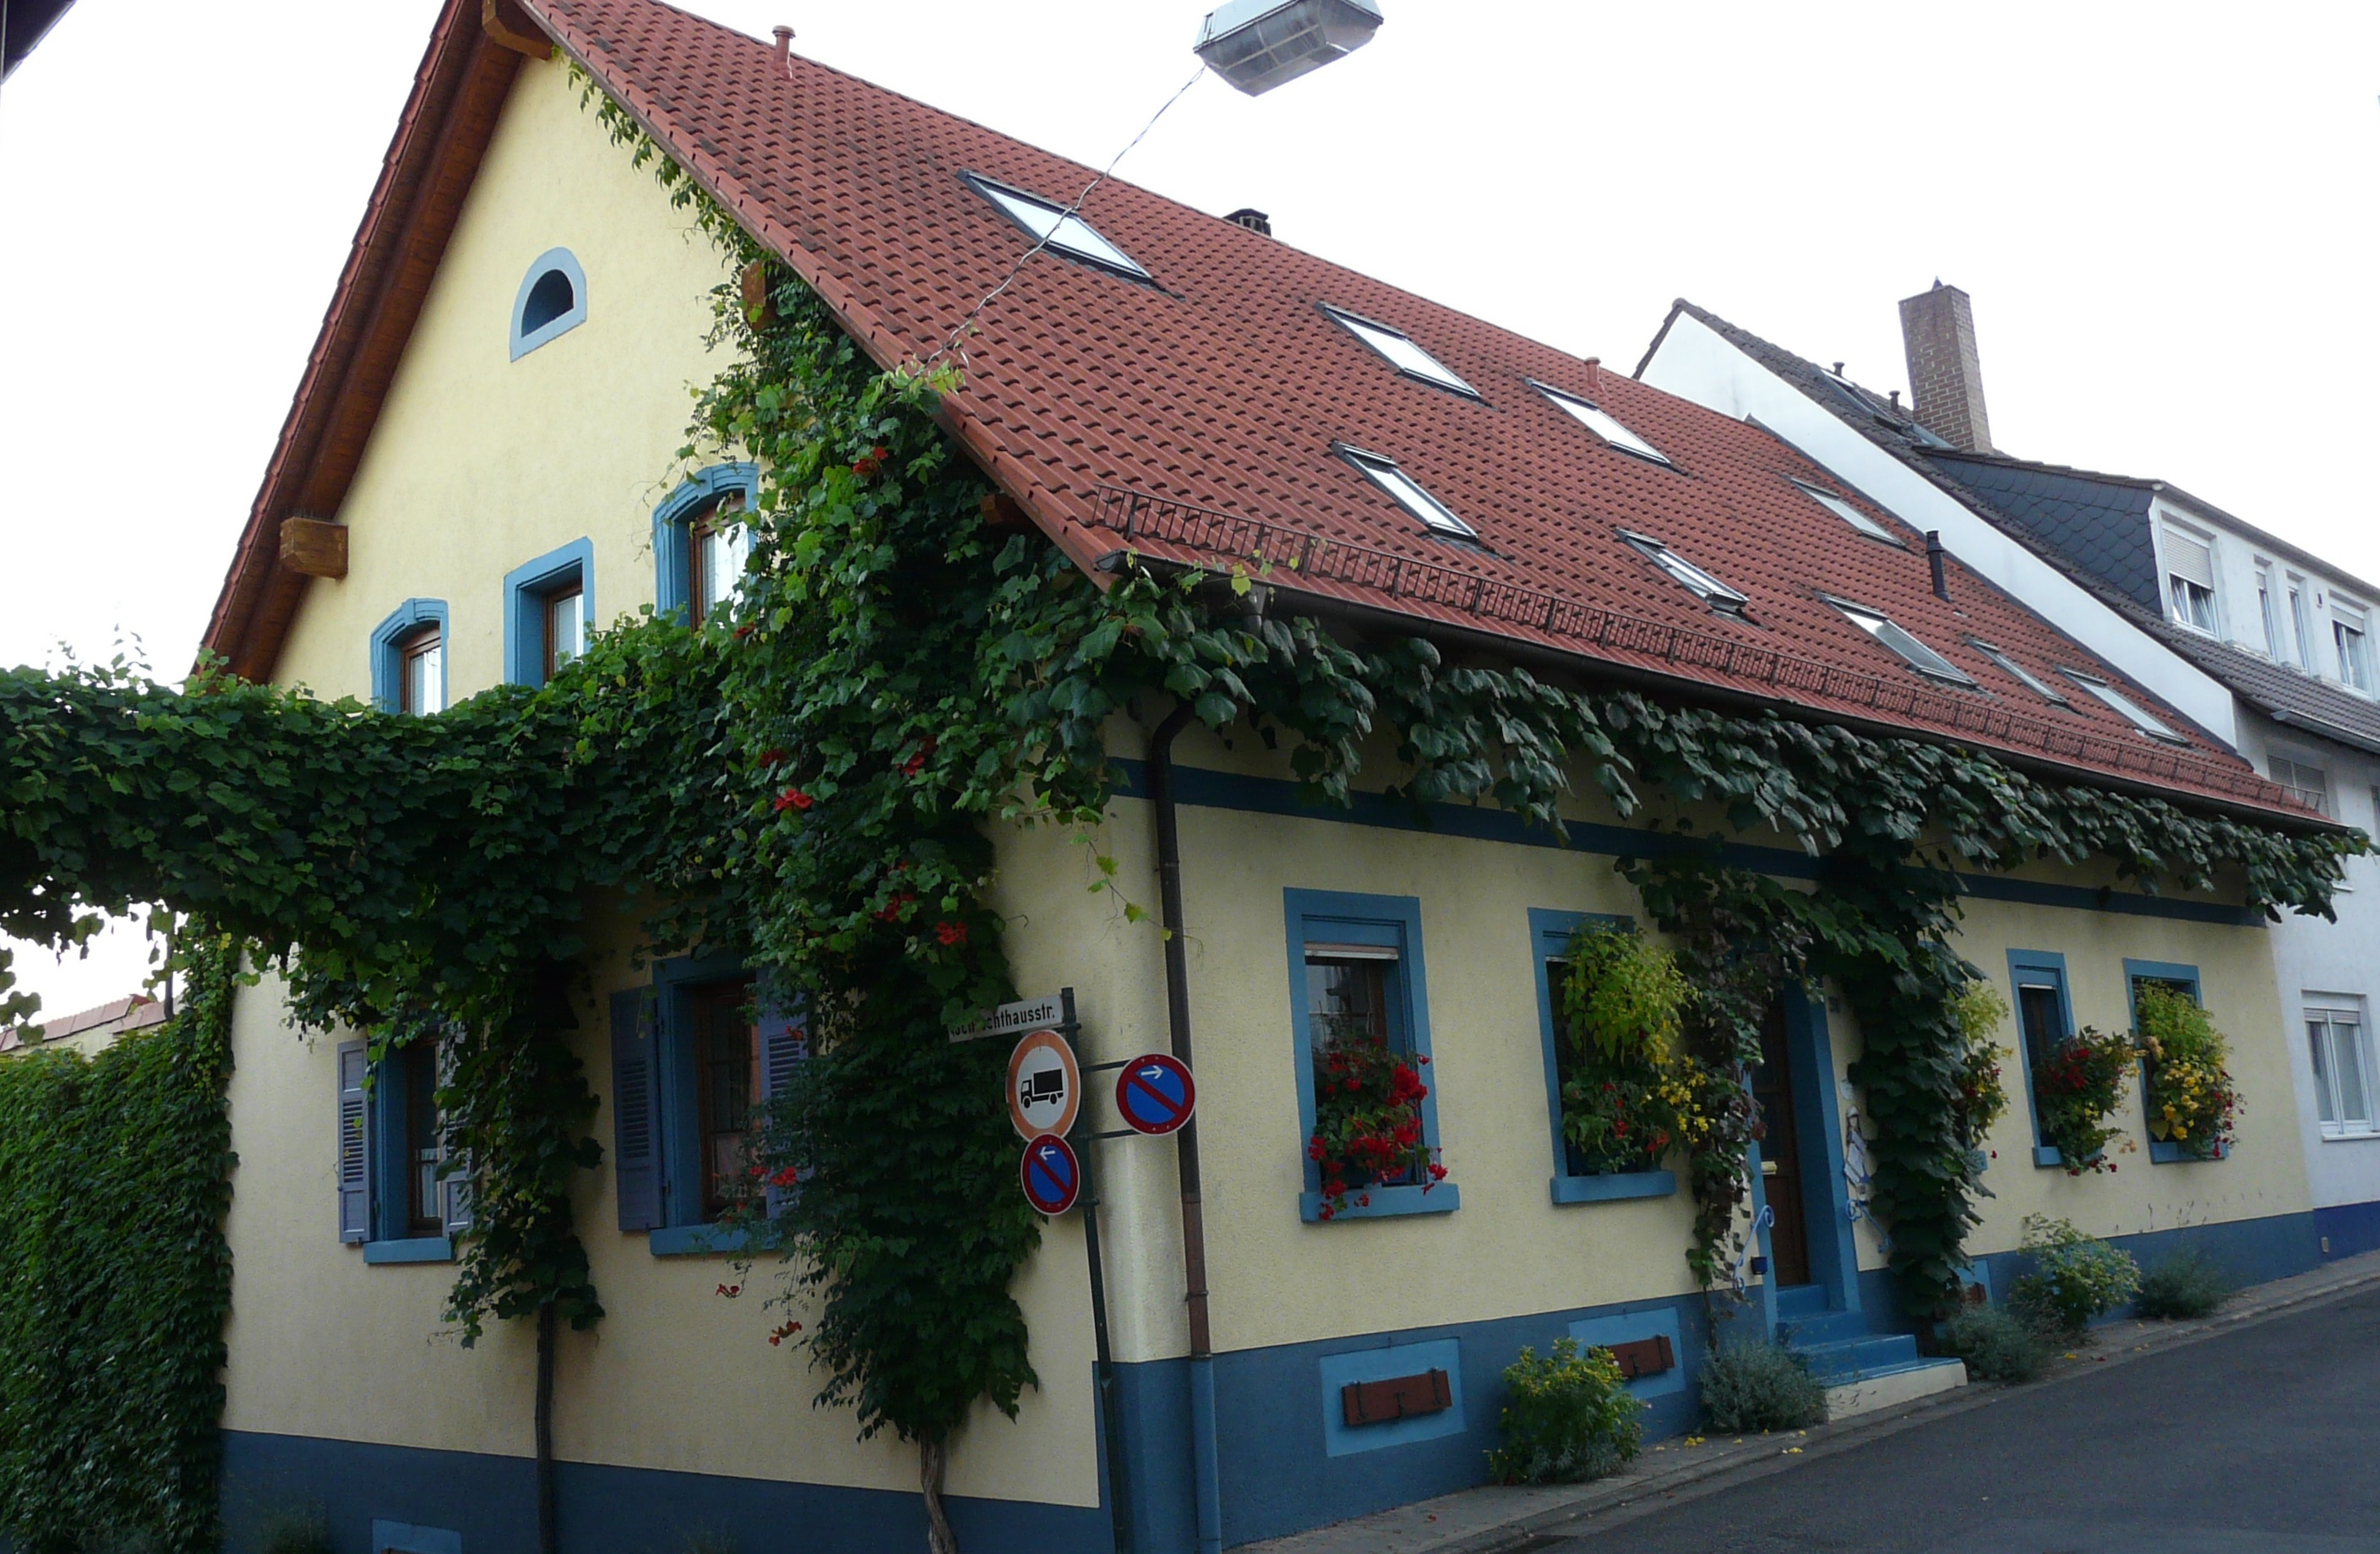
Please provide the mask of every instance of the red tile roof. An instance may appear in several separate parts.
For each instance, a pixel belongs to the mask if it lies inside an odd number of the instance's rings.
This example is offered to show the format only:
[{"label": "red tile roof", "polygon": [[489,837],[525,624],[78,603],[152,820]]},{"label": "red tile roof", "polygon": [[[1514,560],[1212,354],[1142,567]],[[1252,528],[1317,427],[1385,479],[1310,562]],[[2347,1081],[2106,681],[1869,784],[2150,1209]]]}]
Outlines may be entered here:
[{"label": "red tile roof", "polygon": [[[2020,760],[2310,819],[2308,812],[2143,690],[2131,694],[2192,735],[2186,748],[2152,741],[2088,695],[2052,709],[1965,644],[1970,635],[1992,641],[2040,674],[2069,665],[2122,683],[2120,674],[1953,561],[1947,601],[1934,595],[1921,542],[1902,550],[1863,537],[1794,490],[1791,478],[1838,489],[1801,455],[1765,432],[1118,180],[1093,193],[1082,215],[1151,273],[1153,285],[1043,252],[978,320],[945,421],[983,467],[1083,565],[1123,547],[1184,563],[1260,553],[1278,564],[1270,580],[1301,601],[1553,655],[1577,670],[1994,748]],[[954,116],[650,0],[520,0],[750,231],[804,275],[880,363],[929,358],[1029,246],[1020,229],[961,177],[970,171],[1062,204],[1083,189],[1093,171]],[[1331,449],[1342,441],[1390,457],[1479,532],[1478,548],[1435,540]],[[1883,612],[1970,674],[1983,689],[1954,690],[1922,678],[1818,597],[1822,589]],[[1325,303],[1395,326],[1479,391],[1478,402],[1401,375],[1321,310]],[[1749,622],[1713,613],[1618,538],[1622,528],[1655,537],[1750,598]],[[1532,378],[1597,403],[1675,461],[1667,468],[1608,447],[1528,385]]]}]

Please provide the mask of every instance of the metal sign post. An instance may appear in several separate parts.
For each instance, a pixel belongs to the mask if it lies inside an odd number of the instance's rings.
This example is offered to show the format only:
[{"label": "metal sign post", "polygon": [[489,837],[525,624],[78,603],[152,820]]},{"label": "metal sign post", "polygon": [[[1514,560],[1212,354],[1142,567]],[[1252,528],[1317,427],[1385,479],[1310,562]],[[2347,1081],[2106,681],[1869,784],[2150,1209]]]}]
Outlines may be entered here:
[{"label": "metal sign post", "polygon": [[[1110,1338],[1099,1224],[1100,1201],[1092,1157],[1094,1135],[1087,1134],[1082,1109],[1077,1108],[1069,1118],[1074,1132],[1084,1135],[1076,1150],[1082,1172],[1080,1204],[1083,1212],[1095,1339],[1096,1382],[1108,1464],[1108,1490],[1117,1554],[1131,1554],[1133,1544],[1131,1514],[1127,1494],[1127,1469]],[[1058,993],[1056,1031],[1063,1038],[1079,1075],[1078,1044],[1080,1039],[1074,989],[1069,986]]]}]

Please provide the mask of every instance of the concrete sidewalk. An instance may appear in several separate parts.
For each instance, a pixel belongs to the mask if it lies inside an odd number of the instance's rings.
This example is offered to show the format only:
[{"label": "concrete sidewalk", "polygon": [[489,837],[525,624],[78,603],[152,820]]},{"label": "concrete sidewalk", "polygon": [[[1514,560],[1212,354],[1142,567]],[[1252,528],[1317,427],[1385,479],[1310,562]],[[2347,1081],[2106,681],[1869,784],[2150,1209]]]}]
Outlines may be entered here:
[{"label": "concrete sidewalk", "polygon": [[[1587,1484],[1537,1487],[1482,1487],[1280,1539],[1243,1546],[1239,1554],[1519,1554],[1582,1530],[1591,1517],[1652,1499],[1675,1501],[1836,1455],[1921,1423],[1990,1405],[2011,1393],[2011,1388],[1980,1382],[1904,1405],[1791,1434],[1704,1439],[1690,1436],[1655,1443],[1620,1475]],[[2093,1344],[2058,1362],[2022,1391],[2058,1386],[2118,1365],[2380,1285],[2380,1252],[2331,1263],[2306,1274],[2250,1288],[2234,1296],[2214,1317],[2182,1323],[2123,1321],[2095,1329]]]}]

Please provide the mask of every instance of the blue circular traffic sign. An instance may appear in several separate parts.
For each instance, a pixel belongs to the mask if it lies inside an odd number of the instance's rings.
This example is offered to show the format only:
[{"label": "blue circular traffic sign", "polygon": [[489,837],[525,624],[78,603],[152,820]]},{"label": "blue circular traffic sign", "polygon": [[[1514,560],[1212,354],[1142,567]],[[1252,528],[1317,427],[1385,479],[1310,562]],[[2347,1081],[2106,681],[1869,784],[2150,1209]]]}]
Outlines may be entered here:
[{"label": "blue circular traffic sign", "polygon": [[1161,1136],[1177,1131],[1190,1120],[1196,1105],[1196,1087],[1189,1067],[1170,1054],[1153,1053],[1135,1059],[1119,1073],[1115,1091],[1115,1104],[1126,1125],[1144,1135]]},{"label": "blue circular traffic sign", "polygon": [[1024,1194],[1034,1208],[1045,1215],[1062,1215],[1074,1207],[1081,1190],[1082,1173],[1078,1158],[1064,1139],[1054,1135],[1043,1135],[1027,1142],[1020,1169]]}]

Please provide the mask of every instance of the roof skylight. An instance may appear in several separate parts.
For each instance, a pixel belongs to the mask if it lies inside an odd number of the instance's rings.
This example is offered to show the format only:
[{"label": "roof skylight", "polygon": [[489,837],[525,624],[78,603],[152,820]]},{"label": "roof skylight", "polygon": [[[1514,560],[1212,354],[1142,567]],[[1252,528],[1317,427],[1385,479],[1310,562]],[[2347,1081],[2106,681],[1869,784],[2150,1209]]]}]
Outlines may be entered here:
[{"label": "roof skylight", "polygon": [[2063,669],[2061,673],[2125,717],[2143,732],[2160,740],[2176,744],[2188,744],[2184,736],[2107,683],[2070,669]]},{"label": "roof skylight", "polygon": [[1341,443],[1334,451],[1370,480],[1433,533],[1475,541],[1476,531],[1402,471],[1393,460]]},{"label": "roof skylight", "polygon": [[1840,497],[1795,480],[1792,484],[1804,494],[1835,515],[1858,532],[1886,542],[1900,544],[1899,538]]},{"label": "roof skylight", "polygon": [[1822,595],[1825,601],[1924,675],[1953,684],[1972,687],[1975,685],[1972,677],[1881,613],[1840,599]]},{"label": "roof skylight", "polygon": [[1998,647],[1971,637],[1967,640],[1969,645],[1983,654],[1998,667],[2046,700],[2060,706],[2070,706],[2070,701],[2065,695],[2031,673]]},{"label": "roof skylight", "polygon": [[1322,310],[1404,374],[1475,399],[1481,397],[1473,387],[1402,333],[1326,304]]},{"label": "roof skylight", "polygon": [[1531,378],[1529,384],[1609,445],[1640,457],[1667,466],[1672,463],[1666,455],[1594,404]]},{"label": "roof skylight", "polygon": [[970,184],[1031,236],[1050,249],[1101,267],[1143,279],[1150,278],[1147,271],[1078,216],[1068,213],[1066,208],[971,175],[965,175]]},{"label": "roof skylight", "polygon": [[1666,572],[1670,577],[1713,609],[1727,613],[1740,615],[1748,603],[1747,598],[1672,552],[1664,542],[1623,529],[1620,538]]}]

